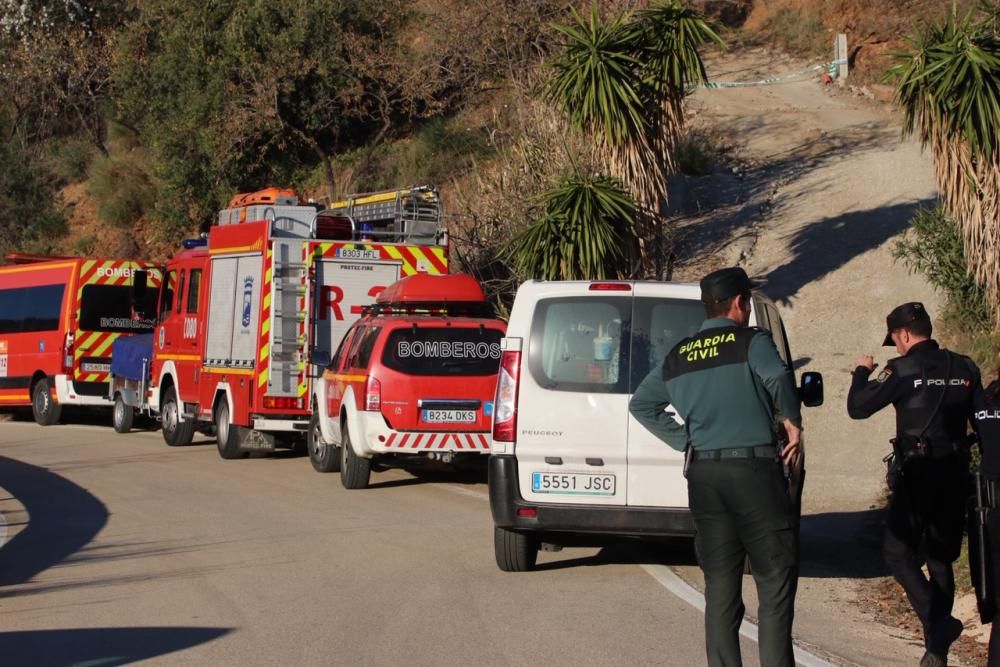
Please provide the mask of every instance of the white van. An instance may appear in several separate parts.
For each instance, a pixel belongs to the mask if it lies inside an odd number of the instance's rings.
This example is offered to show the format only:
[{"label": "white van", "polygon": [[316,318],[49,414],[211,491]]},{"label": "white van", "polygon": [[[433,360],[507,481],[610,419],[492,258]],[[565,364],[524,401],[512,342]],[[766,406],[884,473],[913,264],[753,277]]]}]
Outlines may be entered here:
[{"label": "white van", "polygon": [[[495,527],[495,553],[498,566],[505,571],[532,570],[540,543],[559,545],[579,542],[581,536],[693,536],[695,527],[688,505],[682,455],[661,441],[635,420],[627,410],[632,393],[653,367],[659,366],[676,343],[696,332],[706,317],[698,285],[657,282],[530,281],[522,284],[516,295],[502,348],[489,465],[489,496]],[[769,330],[785,363],[792,364],[787,338],[777,307],[764,295],[755,291],[750,324]],[[816,372],[803,376],[803,391],[811,393],[807,405],[822,402],[822,377]]]}]

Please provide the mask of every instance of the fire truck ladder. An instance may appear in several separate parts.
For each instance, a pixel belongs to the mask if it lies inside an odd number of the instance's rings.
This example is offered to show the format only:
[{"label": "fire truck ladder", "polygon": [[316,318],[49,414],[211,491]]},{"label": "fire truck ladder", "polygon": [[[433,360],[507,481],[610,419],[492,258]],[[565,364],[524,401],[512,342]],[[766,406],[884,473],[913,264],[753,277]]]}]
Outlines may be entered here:
[{"label": "fire truck ladder", "polygon": [[273,396],[298,397],[299,379],[304,370],[308,352],[305,325],[308,311],[307,270],[304,256],[305,242],[296,240],[275,240],[273,248],[271,290],[272,297],[270,367],[268,378],[267,394]]},{"label": "fire truck ladder", "polygon": [[359,239],[386,242],[400,242],[421,245],[437,245],[441,240],[441,204],[437,189],[431,186],[415,186],[410,188],[381,192],[351,195],[344,200],[332,203],[323,214],[349,217],[354,223]]}]

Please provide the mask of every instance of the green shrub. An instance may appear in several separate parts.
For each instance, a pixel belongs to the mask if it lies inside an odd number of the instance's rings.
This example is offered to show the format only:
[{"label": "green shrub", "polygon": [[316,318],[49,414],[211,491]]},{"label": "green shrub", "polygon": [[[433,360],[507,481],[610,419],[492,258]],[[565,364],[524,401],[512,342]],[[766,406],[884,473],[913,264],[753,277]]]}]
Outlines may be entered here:
[{"label": "green shrub", "polygon": [[783,7],[774,12],[766,21],[762,31],[767,38],[789,52],[804,55],[820,55],[829,53],[832,42],[831,34],[822,23],[818,15],[808,12],[804,12]]},{"label": "green shrub", "polygon": [[74,253],[78,255],[91,255],[96,248],[97,240],[93,235],[87,235],[78,238],[73,242],[72,247]]},{"label": "green shrub", "polygon": [[53,249],[55,242],[66,229],[64,216],[57,203],[57,196],[49,175],[40,165],[38,160],[14,139],[0,141],[0,255],[13,251],[47,253]]},{"label": "green shrub", "polygon": [[910,230],[893,248],[893,257],[903,260],[911,269],[925,276],[931,284],[945,296],[946,302],[942,318],[949,334],[957,339],[960,346],[981,364],[985,363],[984,372],[995,364],[996,335],[993,330],[989,306],[985,290],[974,281],[967,268],[963,243],[956,225],[940,206],[935,208],[920,207],[910,221]]},{"label": "green shrub", "polygon": [[99,218],[103,221],[114,226],[125,227],[130,225],[145,214],[155,199],[156,188],[140,162],[132,153],[124,157],[113,156],[97,160],[92,165],[88,190],[95,201]]},{"label": "green shrub", "polygon": [[87,140],[76,138],[62,138],[50,141],[45,148],[45,162],[59,185],[79,183],[87,177],[88,168],[95,153],[93,145]]},{"label": "green shrub", "polygon": [[687,132],[680,140],[676,147],[675,156],[677,167],[681,174],[696,177],[710,175],[713,171],[721,156],[721,151],[707,135],[697,132]]}]

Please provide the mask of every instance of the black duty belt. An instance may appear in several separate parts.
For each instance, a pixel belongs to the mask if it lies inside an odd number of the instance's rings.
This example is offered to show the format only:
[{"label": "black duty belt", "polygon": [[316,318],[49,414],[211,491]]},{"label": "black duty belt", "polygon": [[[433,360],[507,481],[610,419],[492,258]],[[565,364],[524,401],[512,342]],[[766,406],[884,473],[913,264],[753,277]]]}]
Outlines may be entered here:
[{"label": "black duty belt", "polygon": [[693,460],[698,461],[714,461],[760,459],[768,459],[772,460],[776,459],[778,453],[777,448],[773,445],[763,445],[763,446],[701,450],[694,449],[693,454]]}]

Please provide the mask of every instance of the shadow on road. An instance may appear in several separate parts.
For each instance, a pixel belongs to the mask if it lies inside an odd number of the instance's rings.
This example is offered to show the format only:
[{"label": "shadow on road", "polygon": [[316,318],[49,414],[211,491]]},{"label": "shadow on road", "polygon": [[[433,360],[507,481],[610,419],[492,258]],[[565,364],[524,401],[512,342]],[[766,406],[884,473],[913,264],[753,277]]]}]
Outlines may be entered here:
[{"label": "shadow on road", "polygon": [[884,509],[872,509],[858,512],[835,512],[806,515],[801,518],[800,539],[800,576],[804,578],[840,578],[867,579],[889,576],[889,571],[880,552],[884,521]]},{"label": "shadow on road", "polygon": [[45,570],[63,561],[93,540],[107,522],[109,513],[104,504],[88,491],[65,478],[46,469],[5,457],[0,457],[0,484],[24,505],[29,517],[29,524],[0,549],[0,586],[24,583]]},{"label": "shadow on road", "polygon": [[72,665],[97,665],[106,666],[123,665],[168,654],[214,640],[230,632],[227,628],[172,627],[137,627],[133,628],[105,628],[0,632],[0,653],[6,665],[32,665],[38,667],[58,667]]},{"label": "shadow on road", "polygon": [[[579,557],[540,563],[534,568],[538,571],[555,570],[578,567],[587,567],[630,564],[655,564],[688,566],[696,564],[691,538],[676,538],[657,541],[645,541],[624,539],[616,541],[607,540],[596,554],[586,557]],[[574,546],[586,546],[585,542]]]},{"label": "shadow on road", "polygon": [[788,244],[792,259],[769,273],[765,278],[764,291],[775,301],[786,302],[805,285],[817,280],[838,269],[856,257],[882,244],[906,229],[909,221],[921,205],[932,205],[932,200],[925,200],[891,205],[864,211],[857,211],[822,219],[804,226],[795,232]]}]

